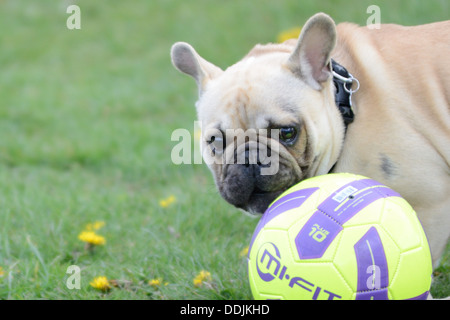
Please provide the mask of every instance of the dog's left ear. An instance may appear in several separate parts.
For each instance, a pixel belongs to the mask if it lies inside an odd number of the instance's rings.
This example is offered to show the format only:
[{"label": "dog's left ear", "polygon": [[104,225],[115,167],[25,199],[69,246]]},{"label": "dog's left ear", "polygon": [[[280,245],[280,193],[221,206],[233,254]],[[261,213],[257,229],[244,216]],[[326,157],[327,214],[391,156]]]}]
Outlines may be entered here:
[{"label": "dog's left ear", "polygon": [[303,79],[308,85],[317,90],[322,90],[322,83],[328,80],[331,75],[330,62],[330,55],[336,44],[336,26],[333,20],[327,15],[323,13],[318,13],[309,19],[303,27],[296,46],[287,63],[288,68],[295,74]]}]

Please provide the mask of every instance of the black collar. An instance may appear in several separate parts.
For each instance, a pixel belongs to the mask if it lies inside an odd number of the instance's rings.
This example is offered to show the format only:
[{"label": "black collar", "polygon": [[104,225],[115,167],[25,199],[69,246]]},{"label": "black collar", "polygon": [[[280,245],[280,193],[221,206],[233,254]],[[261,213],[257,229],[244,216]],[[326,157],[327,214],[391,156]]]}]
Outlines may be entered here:
[{"label": "black collar", "polygon": [[[346,131],[349,125],[353,122],[354,118],[354,114],[352,106],[352,94],[359,90],[360,85],[358,80],[351,75],[347,70],[347,69],[332,59],[331,60],[331,64],[333,77],[333,81],[336,89],[335,96],[335,101],[338,108],[342,116],[345,126]],[[329,173],[333,172],[336,165],[336,162],[330,169]],[[353,83],[356,83],[356,88],[352,89]]]},{"label": "black collar", "polygon": [[[331,64],[333,76],[333,81],[336,89],[335,98],[336,105],[341,113],[346,128],[353,122],[354,118],[354,113],[352,107],[352,93],[356,92],[359,88],[359,81],[350,74],[347,69],[332,59],[331,60]],[[357,85],[357,88],[353,90],[352,85],[355,81]]]}]

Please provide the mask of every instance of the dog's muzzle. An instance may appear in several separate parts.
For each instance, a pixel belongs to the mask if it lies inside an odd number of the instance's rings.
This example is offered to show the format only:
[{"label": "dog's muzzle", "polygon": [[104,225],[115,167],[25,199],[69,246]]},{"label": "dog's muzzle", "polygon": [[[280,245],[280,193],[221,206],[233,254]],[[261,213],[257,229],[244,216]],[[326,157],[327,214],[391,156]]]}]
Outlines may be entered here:
[{"label": "dog's muzzle", "polygon": [[286,188],[286,181],[282,178],[283,174],[280,174],[279,165],[278,152],[274,152],[267,145],[263,145],[250,142],[236,148],[232,158],[227,157],[228,161],[223,166],[222,180],[218,187],[223,198],[231,204],[237,207],[253,214],[258,213],[263,213],[267,208]]}]

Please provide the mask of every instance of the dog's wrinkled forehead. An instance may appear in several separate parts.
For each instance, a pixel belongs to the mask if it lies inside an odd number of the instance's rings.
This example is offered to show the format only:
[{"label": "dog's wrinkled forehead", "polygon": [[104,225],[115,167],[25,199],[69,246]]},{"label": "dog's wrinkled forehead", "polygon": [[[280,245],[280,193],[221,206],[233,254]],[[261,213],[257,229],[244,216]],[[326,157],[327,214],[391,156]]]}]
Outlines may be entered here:
[{"label": "dog's wrinkled forehead", "polygon": [[[298,103],[301,98],[301,94],[303,83],[282,67],[282,62],[287,59],[285,54],[273,54],[266,57],[251,57],[243,60],[224,71],[221,76],[209,82],[196,105],[200,120],[210,123],[220,120],[225,128],[267,128],[272,125],[289,124],[296,121],[298,114]],[[296,86],[294,91],[287,89]]]}]

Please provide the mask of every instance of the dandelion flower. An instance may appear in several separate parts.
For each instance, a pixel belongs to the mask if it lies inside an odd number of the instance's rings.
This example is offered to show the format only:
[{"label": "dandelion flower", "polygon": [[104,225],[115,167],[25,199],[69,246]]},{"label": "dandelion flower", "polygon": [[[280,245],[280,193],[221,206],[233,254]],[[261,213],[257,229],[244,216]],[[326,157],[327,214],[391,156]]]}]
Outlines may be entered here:
[{"label": "dandelion flower", "polygon": [[200,287],[203,283],[204,282],[211,281],[211,276],[210,272],[203,270],[193,279],[193,283],[195,287]]},{"label": "dandelion flower", "polygon": [[109,283],[108,279],[104,276],[100,276],[95,278],[90,283],[90,285],[94,288],[105,292],[111,289],[110,283]]},{"label": "dandelion flower", "polygon": [[163,284],[163,279],[161,278],[156,278],[151,280],[150,281],[149,279],[148,284],[151,286],[155,288],[160,286],[164,284],[164,286],[168,285],[168,282],[164,282]]},{"label": "dandelion flower", "polygon": [[86,243],[86,249],[92,249],[94,246],[99,245],[104,245],[106,242],[106,238],[94,232],[100,229],[105,225],[105,221],[95,221],[94,223],[90,223],[86,225],[85,229],[78,235],[79,240],[80,240]]},{"label": "dandelion flower", "polygon": [[85,242],[90,245],[103,245],[106,243],[106,239],[104,237],[97,234],[93,231],[82,231],[78,236],[78,237],[81,241]]},{"label": "dandelion flower", "polygon": [[244,257],[248,255],[249,247],[250,246],[248,246],[244,248],[240,251],[239,255],[240,257]]},{"label": "dandelion flower", "polygon": [[290,39],[298,38],[300,34],[302,28],[300,27],[296,27],[284,31],[280,33],[277,37],[277,41],[280,43],[284,42]]},{"label": "dandelion flower", "polygon": [[160,200],[159,203],[159,204],[162,208],[166,208],[170,206],[170,205],[176,201],[176,199],[174,195],[169,196],[168,198]]},{"label": "dandelion flower", "polygon": [[0,266],[0,277],[3,277],[5,273],[3,269],[4,268]]},{"label": "dandelion flower", "polygon": [[157,287],[161,285],[162,281],[162,279],[160,278],[155,279],[149,280],[148,284],[154,287]]},{"label": "dandelion flower", "polygon": [[104,221],[96,221],[93,223],[89,223],[85,228],[85,230],[90,231],[96,231],[104,227],[105,223]]}]

